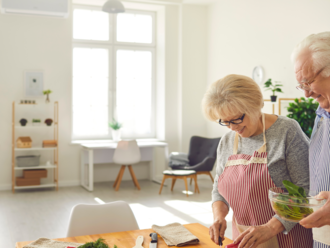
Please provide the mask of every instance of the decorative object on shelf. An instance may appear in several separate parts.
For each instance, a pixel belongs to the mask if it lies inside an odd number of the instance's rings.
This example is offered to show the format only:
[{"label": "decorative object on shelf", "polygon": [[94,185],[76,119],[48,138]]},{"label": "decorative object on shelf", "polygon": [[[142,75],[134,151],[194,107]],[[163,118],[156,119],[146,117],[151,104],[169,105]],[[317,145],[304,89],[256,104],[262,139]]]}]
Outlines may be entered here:
[{"label": "decorative object on shelf", "polygon": [[118,0],[109,0],[103,5],[102,10],[103,11],[109,13],[120,13],[125,12],[125,8],[123,4]]},{"label": "decorative object on shelf", "polygon": [[25,156],[17,156],[16,159],[16,163],[17,167],[35,167],[40,165],[40,155],[29,155]]},{"label": "decorative object on shelf", "polygon": [[22,118],[19,122],[20,122],[21,126],[26,126],[26,125],[28,121],[26,119]]},{"label": "decorative object on shelf", "polygon": [[43,94],[43,72],[41,71],[33,71],[29,72],[25,72],[25,96],[30,97],[41,97]]},{"label": "decorative object on shelf", "polygon": [[263,80],[263,70],[261,66],[256,66],[253,70],[252,74],[252,78],[257,84],[261,84]]},{"label": "decorative object on shelf", "polygon": [[49,89],[44,91],[43,90],[43,94],[47,96],[46,99],[46,103],[49,103],[50,102],[49,95],[50,94],[53,92]]},{"label": "decorative object on shelf", "polygon": [[114,141],[118,141],[121,140],[121,132],[120,128],[122,127],[122,124],[118,122],[114,117],[112,121],[112,122],[109,123],[109,127],[113,128],[112,129],[112,138]]},{"label": "decorative object on shelf", "polygon": [[280,87],[284,86],[282,84],[278,84],[280,83],[279,81],[275,81],[275,84],[272,83],[271,79],[268,79],[264,84],[264,88],[266,88],[266,90],[270,90],[274,93],[273,94],[271,97],[271,102],[276,102],[277,96],[276,97],[275,92],[283,93],[282,89]]},{"label": "decorative object on shelf", "polygon": [[32,125],[37,126],[39,126],[41,124],[41,120],[39,119],[33,119],[32,121]]},{"label": "decorative object on shelf", "polygon": [[53,122],[53,120],[49,118],[48,118],[44,121],[47,126],[51,126]]},{"label": "decorative object on shelf", "polygon": [[29,169],[31,170],[27,169],[29,170],[23,170],[23,178],[46,178],[47,176],[47,170],[45,169],[35,169],[37,170]]},{"label": "decorative object on shelf", "polygon": [[31,148],[32,146],[32,139],[29,137],[18,137],[18,140],[17,138],[16,144],[17,148]]},{"label": "decorative object on shelf", "polygon": [[34,100],[20,100],[20,104],[36,104],[36,101]]},{"label": "decorative object on shelf", "polygon": [[300,99],[296,98],[293,103],[289,103],[289,107],[287,107],[287,109],[289,113],[287,116],[288,117],[296,120],[300,125],[305,134],[309,137],[311,137],[312,132],[316,115],[315,111],[318,107],[319,103],[313,100],[315,99],[311,98],[307,98],[301,97]]},{"label": "decorative object on shelf", "polygon": [[16,177],[16,186],[31,186],[40,185],[40,178],[28,178],[20,177]]},{"label": "decorative object on shelf", "polygon": [[43,144],[41,145],[45,148],[50,147],[57,147],[57,140],[43,140]]}]

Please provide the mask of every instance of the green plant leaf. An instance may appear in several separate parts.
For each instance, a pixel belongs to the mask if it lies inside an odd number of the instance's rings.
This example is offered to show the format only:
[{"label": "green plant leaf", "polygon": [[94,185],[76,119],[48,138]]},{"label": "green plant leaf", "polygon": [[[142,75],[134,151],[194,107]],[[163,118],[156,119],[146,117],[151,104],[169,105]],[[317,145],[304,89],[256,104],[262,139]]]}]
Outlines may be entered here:
[{"label": "green plant leaf", "polygon": [[303,188],[296,185],[289,181],[285,180],[282,181],[282,182],[286,189],[288,190],[289,194],[289,195],[294,196],[306,198],[306,194],[304,189]]},{"label": "green plant leaf", "polygon": [[289,107],[287,107],[288,113],[287,117],[294,119],[299,123],[302,129],[308,137],[310,137],[312,133],[312,129],[314,124],[314,120],[316,116],[315,112],[319,104],[312,99],[307,99],[303,97],[299,98],[301,99],[296,98],[293,103],[289,103]]}]

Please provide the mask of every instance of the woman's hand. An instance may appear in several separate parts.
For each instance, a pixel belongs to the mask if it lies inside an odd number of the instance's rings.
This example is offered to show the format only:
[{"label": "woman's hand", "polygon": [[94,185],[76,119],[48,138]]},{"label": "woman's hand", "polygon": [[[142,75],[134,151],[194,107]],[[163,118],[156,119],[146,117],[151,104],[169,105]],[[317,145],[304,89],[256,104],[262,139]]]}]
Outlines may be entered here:
[{"label": "woman's hand", "polygon": [[272,218],[267,224],[259,226],[251,227],[250,227],[236,238],[234,242],[236,244],[240,242],[238,248],[255,248],[259,245],[265,242],[284,230],[284,227],[280,221],[275,218]]},{"label": "woman's hand", "polygon": [[316,197],[316,198],[320,198],[327,199],[327,201],[325,205],[318,210],[313,213],[299,222],[303,227],[308,228],[312,228],[317,227],[315,228],[321,227],[325,225],[330,225],[330,192],[321,191]]},{"label": "woman's hand", "polygon": [[210,226],[209,231],[210,237],[212,241],[218,245],[219,245],[219,238],[220,236],[223,241],[224,239],[224,237],[225,231],[227,227],[227,223],[225,219],[223,218],[224,219],[216,220],[215,220],[213,224]]}]

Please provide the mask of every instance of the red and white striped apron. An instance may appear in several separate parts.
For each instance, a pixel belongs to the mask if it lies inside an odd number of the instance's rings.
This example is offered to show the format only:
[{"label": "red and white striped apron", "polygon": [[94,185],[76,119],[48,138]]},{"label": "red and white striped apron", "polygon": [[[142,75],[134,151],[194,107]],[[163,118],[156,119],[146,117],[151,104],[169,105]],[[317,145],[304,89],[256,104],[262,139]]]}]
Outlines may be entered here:
[{"label": "red and white striped apron", "polygon": [[[267,158],[264,113],[262,118],[263,124],[263,131],[264,143],[262,147],[252,155],[242,154],[237,154],[239,139],[237,132],[235,138],[233,155],[230,156],[225,166],[223,173],[219,176],[218,185],[218,191],[226,199],[233,211],[233,223],[232,227],[233,235],[233,239],[237,238],[241,233],[251,226],[257,226],[265,224],[275,215],[268,198],[268,190],[272,187],[276,187],[269,174],[267,164]],[[258,248],[304,248],[313,247],[313,240],[311,231],[298,224],[286,235],[281,233],[264,243],[258,246]]]}]

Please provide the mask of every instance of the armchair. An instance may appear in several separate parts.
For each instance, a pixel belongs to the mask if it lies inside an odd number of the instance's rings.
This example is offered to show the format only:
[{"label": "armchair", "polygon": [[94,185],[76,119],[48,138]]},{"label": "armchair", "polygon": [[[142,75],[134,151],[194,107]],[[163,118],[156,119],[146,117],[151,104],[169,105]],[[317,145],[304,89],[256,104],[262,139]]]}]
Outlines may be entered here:
[{"label": "armchair", "polygon": [[213,169],[216,159],[217,152],[217,148],[221,138],[215,138],[211,139],[197,136],[193,136],[190,141],[190,145],[189,149],[188,158],[189,161],[187,165],[183,166],[176,167],[172,167],[172,169],[187,170],[192,170],[196,171],[197,175],[201,174],[205,174],[210,176],[212,182],[214,181],[211,172]]}]

